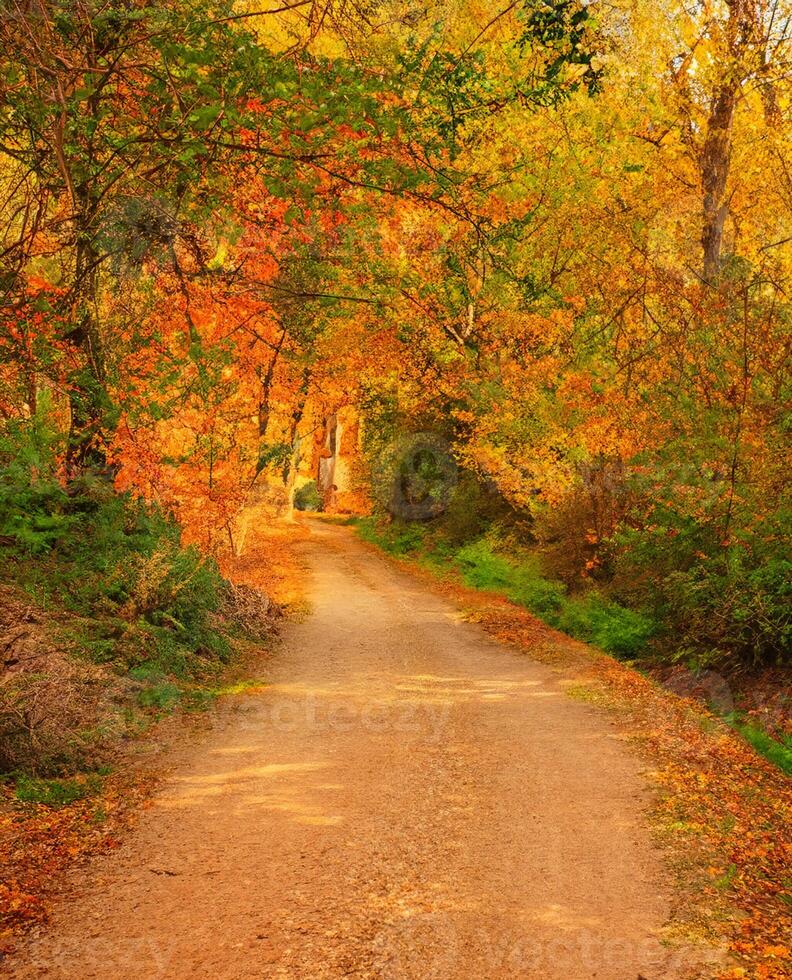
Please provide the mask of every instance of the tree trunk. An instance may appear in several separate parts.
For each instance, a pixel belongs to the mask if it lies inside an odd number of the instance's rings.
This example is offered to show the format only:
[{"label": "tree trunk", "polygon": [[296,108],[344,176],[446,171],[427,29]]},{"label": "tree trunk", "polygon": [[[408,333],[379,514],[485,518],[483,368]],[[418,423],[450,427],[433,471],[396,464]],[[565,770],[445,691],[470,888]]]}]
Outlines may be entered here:
[{"label": "tree trunk", "polygon": [[721,55],[722,80],[714,92],[707,121],[706,132],[700,158],[703,204],[702,246],[704,279],[711,284],[716,284],[720,275],[724,228],[729,212],[729,198],[727,190],[731,162],[733,121],[743,81],[756,71],[763,69],[764,56],[760,51],[765,40],[761,5],[754,0],[727,0],[728,18],[723,26],[723,49]]},{"label": "tree trunk", "polygon": [[709,116],[707,133],[701,157],[701,169],[703,200],[703,223],[702,238],[704,279],[711,284],[716,283],[719,276],[724,226],[728,213],[728,202],[726,191],[731,159],[731,145],[732,127],[737,91],[736,84],[727,81],[718,91]]},{"label": "tree trunk", "polygon": [[[97,247],[101,193],[100,179],[95,173],[99,162],[94,135],[89,136],[83,150],[84,159],[76,166],[69,158],[68,146],[61,144],[65,136],[61,130],[58,141],[62,168],[74,209],[75,244],[74,248],[75,260],[71,305],[73,326],[68,338],[76,348],[83,362],[72,375],[69,393],[71,416],[66,465],[73,474],[90,467],[105,468],[106,460],[101,440],[108,403],[103,348],[98,317],[101,260]],[[93,32],[88,30],[84,57],[88,71],[95,72],[102,68]],[[100,123],[102,111],[102,92],[95,92],[86,101],[86,114],[94,122],[94,132]]]},{"label": "tree trunk", "polygon": [[302,438],[299,433],[299,426],[304,416],[311,376],[311,369],[307,366],[303,372],[301,384],[298,395],[298,400],[293,411],[288,437],[289,444],[291,448],[291,455],[284,465],[283,476],[283,483],[286,488],[288,497],[287,514],[291,518],[293,513],[295,486],[295,482],[301,459],[301,448]]},{"label": "tree trunk", "polygon": [[104,467],[105,457],[99,439],[103,426],[107,397],[105,387],[106,378],[100,331],[96,312],[99,286],[98,259],[91,238],[91,231],[81,230],[78,234],[75,267],[75,295],[72,307],[75,324],[68,337],[84,362],[71,376],[69,394],[71,416],[67,455],[67,465],[73,474],[91,466]]}]

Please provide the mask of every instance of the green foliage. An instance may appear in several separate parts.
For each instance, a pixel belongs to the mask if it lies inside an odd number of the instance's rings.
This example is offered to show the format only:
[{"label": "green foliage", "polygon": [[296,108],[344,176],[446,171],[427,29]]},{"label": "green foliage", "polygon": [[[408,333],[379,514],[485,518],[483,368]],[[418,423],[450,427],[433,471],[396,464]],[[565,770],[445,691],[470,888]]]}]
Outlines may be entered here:
[{"label": "green foliage", "polygon": [[401,83],[410,89],[418,83],[418,93],[414,98],[423,126],[423,140],[428,147],[446,146],[453,160],[460,144],[471,141],[475,122],[484,122],[498,109],[511,103],[537,106],[558,105],[583,87],[591,96],[599,90],[603,71],[594,64],[601,44],[597,34],[597,24],[582,0],[525,0],[516,5],[523,29],[514,42],[515,71],[507,75],[492,71],[484,45],[476,43],[487,34],[485,29],[462,52],[442,49],[446,42],[441,21],[436,25],[435,34],[418,43],[414,38],[400,54]]},{"label": "green foliage", "polygon": [[[115,491],[106,479],[87,475],[63,485],[58,478],[58,442],[40,419],[7,425],[0,432],[0,556],[10,590],[24,611],[26,593],[37,608],[36,641],[52,652],[42,667],[37,660],[34,674],[20,674],[17,685],[6,686],[0,712],[4,726],[0,736],[0,761],[5,768],[54,777],[81,769],[87,762],[103,758],[109,740],[143,728],[155,716],[175,710],[201,710],[214,699],[220,675],[233,653],[230,636],[237,626],[227,602],[227,585],[214,562],[191,547],[181,547],[179,528],[163,511]],[[73,801],[86,791],[82,781],[22,781],[17,784],[23,799],[57,805]],[[34,708],[35,729],[17,721]]]},{"label": "green foliage", "polygon": [[507,591],[514,581],[514,568],[505,559],[494,553],[486,540],[482,539],[463,547],[456,552],[456,561],[460,567],[466,584],[481,589]]},{"label": "green foliage", "polygon": [[141,666],[184,679],[210,673],[230,658],[231,646],[216,618],[225,584],[214,562],[201,556],[195,548],[181,546],[178,526],[158,509],[119,493],[103,478],[85,476],[64,487],[56,477],[56,440],[37,418],[24,425],[8,425],[0,436],[0,554],[8,575],[42,604],[71,613],[60,634],[76,653],[97,662],[112,664],[121,672]]},{"label": "green foliage", "polygon": [[526,555],[516,562],[507,559],[495,550],[489,540],[481,539],[455,551],[454,561],[460,567],[465,582],[475,588],[502,592],[512,601],[523,606],[536,615],[551,621],[556,616],[564,601],[566,590],[562,583],[551,581],[542,576],[536,559]]},{"label": "green foliage", "polygon": [[792,564],[786,551],[784,529],[789,516],[782,508],[774,517],[726,546],[719,541],[709,526],[666,510],[655,512],[665,519],[647,528],[624,530],[615,538],[619,553],[616,563],[618,584],[628,581],[634,600],[653,606],[654,615],[674,634],[680,646],[707,656],[712,662],[730,660],[749,667],[785,662],[792,650]]},{"label": "green foliage", "polygon": [[311,480],[306,483],[297,489],[294,496],[294,505],[297,510],[304,511],[316,511],[320,510],[322,503],[315,480]]},{"label": "green foliage", "polygon": [[15,796],[20,801],[54,807],[62,807],[99,793],[102,783],[101,775],[95,774],[71,778],[55,779],[36,778],[21,773],[15,780]]},{"label": "green foliage", "polygon": [[182,696],[182,689],[172,682],[164,681],[145,688],[138,694],[138,702],[142,708],[154,709],[168,713],[179,702]]},{"label": "green foliage", "polygon": [[792,775],[792,736],[782,736],[780,740],[773,738],[764,731],[754,725],[735,716],[726,719],[755,750],[789,775]]},{"label": "green foliage", "polygon": [[26,425],[10,421],[0,436],[0,541],[7,539],[21,554],[32,555],[46,552],[67,532],[76,519],[68,511],[69,500],[64,490],[53,475],[53,465],[58,442],[55,432],[48,427],[42,415],[37,415]]},{"label": "green foliage", "polygon": [[607,652],[622,658],[634,658],[645,652],[649,642],[657,632],[657,625],[649,616],[608,601],[595,591],[583,597],[568,599],[564,604],[557,621],[558,628],[581,640],[593,643]]},{"label": "green foliage", "polygon": [[563,583],[545,578],[535,573],[533,567],[523,567],[518,567],[514,585],[508,592],[508,597],[513,601],[523,606],[535,615],[553,624],[559,612],[568,601],[565,594],[566,589]]},{"label": "green foliage", "polygon": [[263,447],[260,451],[256,469],[257,475],[265,470],[269,467],[282,467],[286,465],[291,458],[293,450],[289,443],[282,442],[272,445]]},{"label": "green foliage", "polygon": [[442,528],[442,541],[454,547],[458,547],[481,538],[495,525],[508,525],[516,528],[521,518],[505,502],[492,486],[485,485],[468,471],[462,470],[459,474],[455,491],[451,496],[439,522]]},{"label": "green foliage", "polygon": [[[583,87],[592,95],[600,91],[603,71],[595,65],[598,41],[596,30],[597,26],[588,5],[580,0],[524,0],[520,15],[525,23],[525,30],[519,42],[520,47],[538,49],[543,52],[544,60],[541,69],[534,74],[529,92],[537,102],[556,103],[569,94]],[[570,68],[582,69],[572,73],[568,81],[566,75]]]},{"label": "green foliage", "polygon": [[417,524],[407,524],[396,521],[390,524],[382,524],[373,518],[358,519],[355,523],[359,535],[362,539],[376,545],[388,553],[397,557],[402,557],[416,553],[422,548],[426,534],[424,526]]}]

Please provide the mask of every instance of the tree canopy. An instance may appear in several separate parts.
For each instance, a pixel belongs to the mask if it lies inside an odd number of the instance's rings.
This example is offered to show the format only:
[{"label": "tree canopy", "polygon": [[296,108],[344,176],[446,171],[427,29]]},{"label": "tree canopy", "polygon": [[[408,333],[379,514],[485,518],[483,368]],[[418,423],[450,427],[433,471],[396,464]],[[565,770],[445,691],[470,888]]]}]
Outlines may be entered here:
[{"label": "tree canopy", "polygon": [[623,593],[660,588],[665,605],[697,610],[696,644],[728,643],[748,656],[774,655],[788,640],[789,620],[779,619],[785,558],[792,187],[790,151],[790,6],[783,0],[623,0],[518,0],[496,8],[471,0],[428,4],[402,0],[201,0],[12,0],[2,14],[0,74],[0,417],[25,439],[41,424],[54,431],[54,464],[65,482],[96,472],[176,513],[186,537],[211,550],[222,545],[256,486],[281,483],[289,493],[322,423],[350,408],[362,422],[359,500],[370,499],[378,452],[407,432],[441,434],[461,468],[520,514],[531,538],[567,556],[566,579],[620,582]]}]

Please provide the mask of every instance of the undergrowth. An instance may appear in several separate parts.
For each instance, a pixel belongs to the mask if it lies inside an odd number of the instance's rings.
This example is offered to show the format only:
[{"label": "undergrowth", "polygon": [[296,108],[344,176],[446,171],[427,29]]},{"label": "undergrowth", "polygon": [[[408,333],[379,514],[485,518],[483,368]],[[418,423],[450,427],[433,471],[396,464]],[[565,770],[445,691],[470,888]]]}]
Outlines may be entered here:
[{"label": "undergrowth", "polygon": [[56,807],[66,806],[79,800],[86,799],[99,793],[102,787],[102,775],[95,773],[68,778],[37,778],[21,773],[14,780],[15,797],[18,801]]},{"label": "undergrowth", "polygon": [[19,429],[8,425],[0,437],[0,558],[3,584],[0,596],[0,634],[6,650],[6,669],[0,685],[0,772],[33,777],[65,778],[103,761],[107,746],[144,730],[154,719],[175,709],[199,710],[211,702],[245,628],[228,605],[228,585],[212,560],[181,544],[178,525],[159,509],[116,491],[104,475],[87,475],[67,483],[58,476],[58,440],[36,420]]},{"label": "undergrowth", "polygon": [[778,739],[772,737],[765,731],[753,724],[744,720],[739,714],[729,715],[725,718],[755,750],[777,766],[788,775],[792,775],[792,737],[781,734]]}]

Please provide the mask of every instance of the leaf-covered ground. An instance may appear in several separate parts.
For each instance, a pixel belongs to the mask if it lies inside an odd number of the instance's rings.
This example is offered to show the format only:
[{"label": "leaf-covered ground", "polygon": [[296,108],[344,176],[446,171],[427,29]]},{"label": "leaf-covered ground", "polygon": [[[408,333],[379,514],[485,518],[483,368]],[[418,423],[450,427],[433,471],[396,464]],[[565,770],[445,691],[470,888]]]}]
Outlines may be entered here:
[{"label": "leaf-covered ground", "polygon": [[133,821],[136,808],[144,803],[153,784],[153,776],[141,772],[110,777],[104,780],[100,792],[62,806],[20,801],[9,787],[4,787],[0,799],[0,864],[4,870],[0,888],[0,956],[13,950],[15,937],[28,926],[47,921],[49,896],[58,878],[68,868],[94,854],[113,850],[118,844],[118,838]]},{"label": "leaf-covered ground", "polygon": [[654,828],[681,887],[672,929],[681,941],[727,944],[732,962],[721,975],[729,978],[750,977],[775,980],[792,975],[789,937],[792,933],[792,782],[776,767],[754,752],[741,738],[697,702],[681,698],[613,658],[553,630],[522,609],[499,596],[466,588],[454,574],[439,577],[412,561],[403,562],[412,572],[462,605],[468,618],[502,641],[508,642],[569,676],[569,695],[589,701],[613,713],[623,730],[652,765],[658,795],[653,810]]}]

